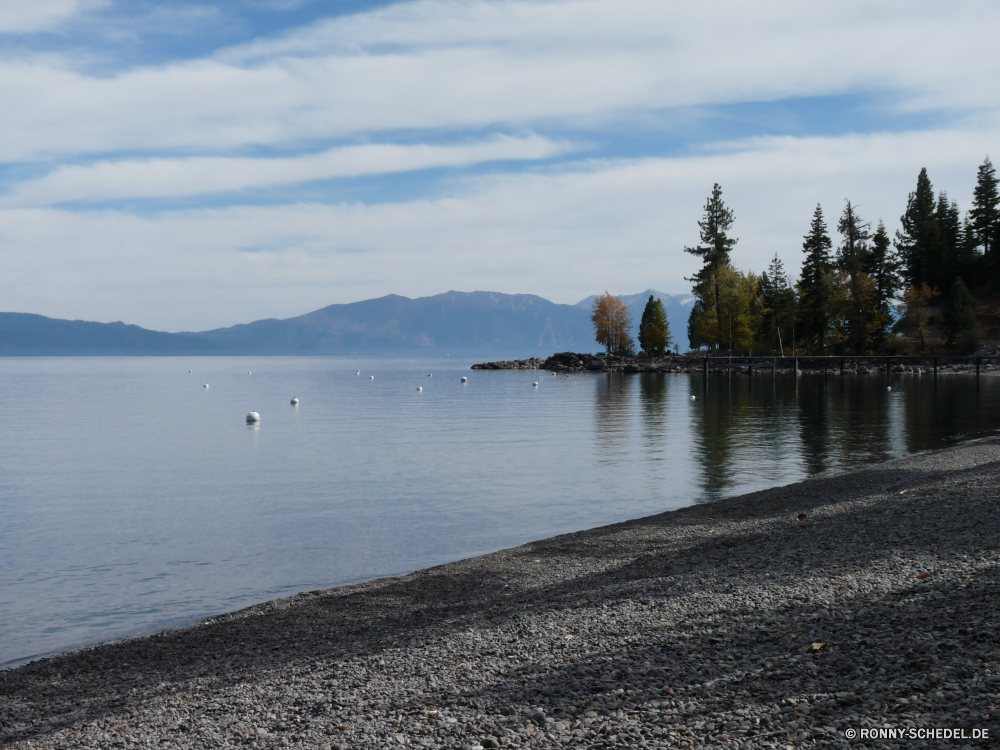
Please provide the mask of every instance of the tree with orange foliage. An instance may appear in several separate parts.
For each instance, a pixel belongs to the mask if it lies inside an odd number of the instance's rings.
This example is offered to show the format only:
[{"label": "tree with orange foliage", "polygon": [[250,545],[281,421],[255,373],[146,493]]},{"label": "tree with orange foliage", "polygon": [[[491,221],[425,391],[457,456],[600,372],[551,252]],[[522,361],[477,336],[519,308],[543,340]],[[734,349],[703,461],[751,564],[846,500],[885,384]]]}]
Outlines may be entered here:
[{"label": "tree with orange foliage", "polygon": [[595,326],[595,334],[597,342],[604,346],[609,355],[628,356],[634,354],[634,343],[630,333],[632,321],[631,314],[623,300],[606,292],[595,299],[591,319]]}]

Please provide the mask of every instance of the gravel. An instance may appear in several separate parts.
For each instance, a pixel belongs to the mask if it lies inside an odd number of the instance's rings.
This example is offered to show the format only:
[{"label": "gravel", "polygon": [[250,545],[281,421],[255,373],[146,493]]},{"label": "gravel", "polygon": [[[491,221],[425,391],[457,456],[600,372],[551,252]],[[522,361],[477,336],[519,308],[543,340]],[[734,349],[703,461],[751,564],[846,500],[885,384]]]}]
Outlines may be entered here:
[{"label": "gravel", "polygon": [[214,618],[194,627],[65,654],[0,673],[0,746],[19,748],[395,748],[603,748],[972,747],[986,744],[969,740],[848,738],[847,731],[955,729],[998,736],[1000,556],[1000,439],[988,439],[873,467],[551,539],[395,578],[303,594]]}]

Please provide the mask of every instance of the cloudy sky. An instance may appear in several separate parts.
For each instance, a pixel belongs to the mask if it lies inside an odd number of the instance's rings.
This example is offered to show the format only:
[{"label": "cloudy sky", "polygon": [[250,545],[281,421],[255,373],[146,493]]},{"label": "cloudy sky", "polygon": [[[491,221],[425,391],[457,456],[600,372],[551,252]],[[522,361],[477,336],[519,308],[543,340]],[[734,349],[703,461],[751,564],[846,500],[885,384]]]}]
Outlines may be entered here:
[{"label": "cloudy sky", "polygon": [[934,185],[968,209],[976,169],[986,155],[1000,156],[1000,56],[996,52],[1000,5],[994,2],[713,0],[680,3],[669,0],[230,0],[181,2],[132,0],[0,0],[0,310],[104,321],[122,320],[161,330],[200,330],[394,293],[414,297],[455,289],[531,293],[571,304],[594,292],[685,291],[697,261],[681,249],[697,241],[697,220],[714,181],[735,213],[736,265],[760,271],[776,252],[795,273],[814,205],[821,202],[832,225],[848,197],[866,218],[895,228],[920,167],[927,167]]}]

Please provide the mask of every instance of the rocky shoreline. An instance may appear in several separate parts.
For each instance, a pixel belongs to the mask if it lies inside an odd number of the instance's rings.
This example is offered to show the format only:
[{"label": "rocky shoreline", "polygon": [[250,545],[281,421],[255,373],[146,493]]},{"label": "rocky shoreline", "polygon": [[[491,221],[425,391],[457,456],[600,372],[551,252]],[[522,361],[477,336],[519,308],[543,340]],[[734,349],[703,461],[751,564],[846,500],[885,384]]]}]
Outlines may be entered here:
[{"label": "rocky shoreline", "polygon": [[[595,354],[565,352],[554,354],[547,358],[533,358],[480,363],[470,366],[474,370],[542,370],[554,372],[628,372],[703,373],[705,366],[705,354],[670,355],[661,357],[623,357]],[[849,375],[884,374],[885,369],[879,357],[838,356],[824,366],[818,363],[818,358],[803,356],[796,359],[790,357],[778,358],[775,366],[778,373],[791,373],[797,361],[799,373],[833,375],[842,374]],[[744,357],[733,358],[733,363],[727,363],[724,357],[712,355],[708,372],[771,377],[773,357],[758,357],[756,365],[751,367]],[[912,358],[890,364],[890,372],[897,374],[911,374],[922,375],[936,373],[932,357]],[[975,373],[977,369],[975,361],[955,361],[942,357],[936,374]],[[985,354],[977,354],[982,360],[979,368],[981,373],[1000,373],[1000,356],[993,350]]]},{"label": "rocky shoreline", "polygon": [[[872,467],[551,539],[414,573],[265,603],[185,629],[62,655],[0,673],[0,746],[8,748],[481,748],[632,748],[941,747],[916,733],[939,729],[1000,733],[1000,612],[1000,529],[995,504],[1000,485],[1000,439],[989,439]],[[888,729],[915,733],[895,742],[848,734]]]}]

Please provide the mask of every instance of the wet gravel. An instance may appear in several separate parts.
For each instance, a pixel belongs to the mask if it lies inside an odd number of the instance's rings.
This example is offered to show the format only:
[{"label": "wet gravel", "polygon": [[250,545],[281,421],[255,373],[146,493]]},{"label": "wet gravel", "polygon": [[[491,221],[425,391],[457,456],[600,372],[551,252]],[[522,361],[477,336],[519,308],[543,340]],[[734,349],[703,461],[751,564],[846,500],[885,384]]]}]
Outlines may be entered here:
[{"label": "wet gravel", "polygon": [[[989,439],[882,465],[552,539],[395,578],[298,595],[215,618],[195,627],[66,654],[0,673],[0,746],[19,748],[395,748],[575,747],[594,748],[979,747],[990,742],[918,738],[927,729],[987,730],[996,741],[999,685],[1000,440]],[[898,740],[847,737],[878,728],[914,733]]]}]

